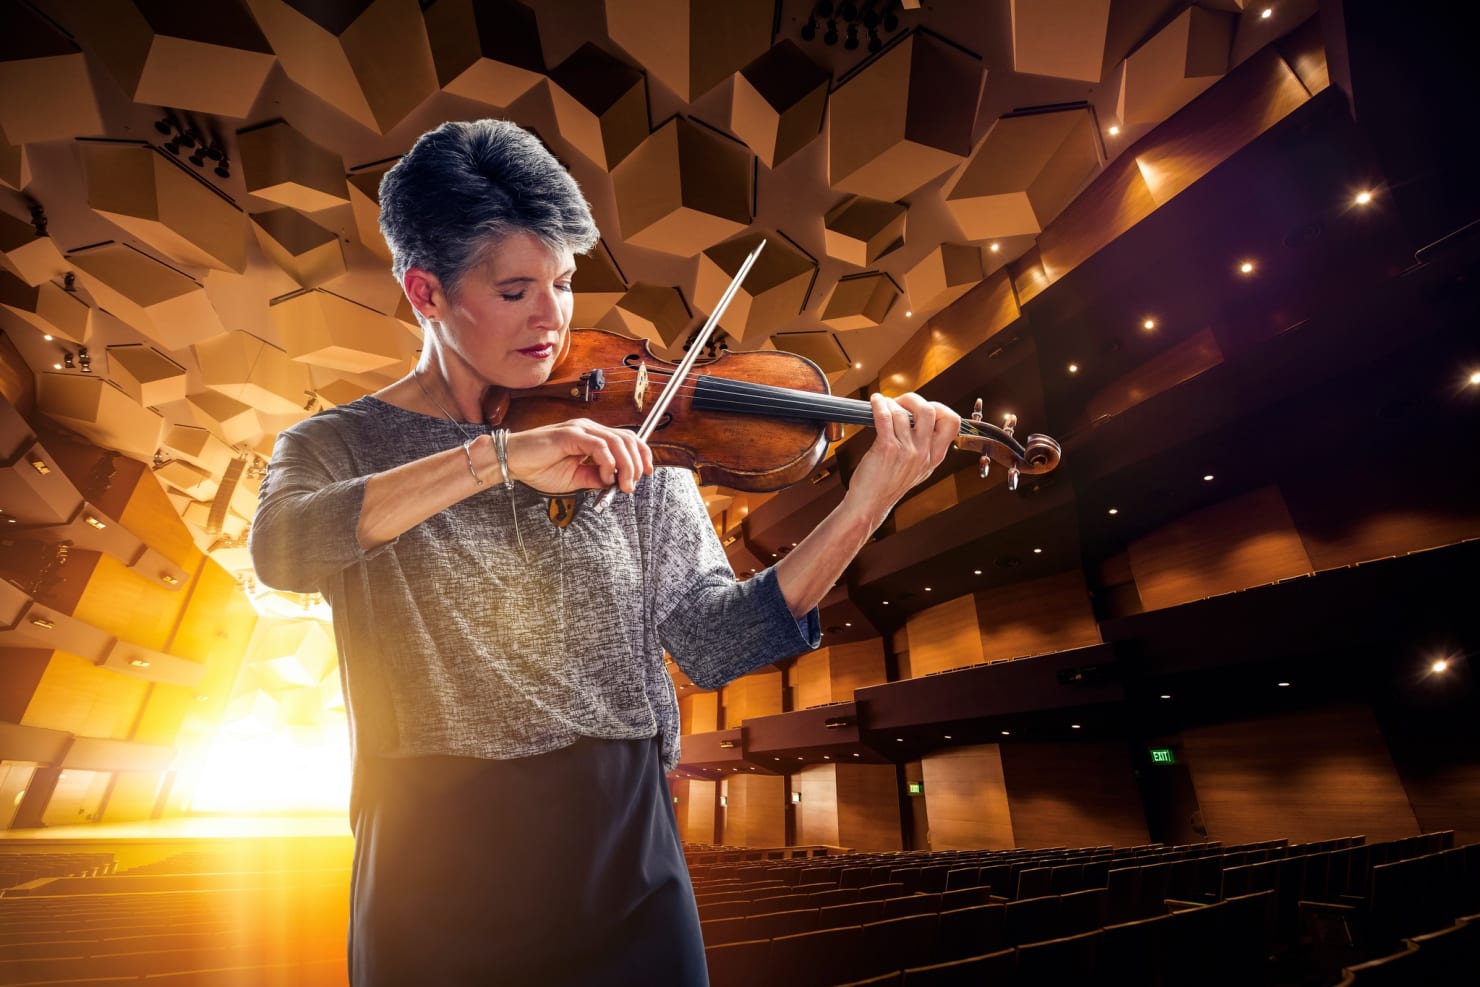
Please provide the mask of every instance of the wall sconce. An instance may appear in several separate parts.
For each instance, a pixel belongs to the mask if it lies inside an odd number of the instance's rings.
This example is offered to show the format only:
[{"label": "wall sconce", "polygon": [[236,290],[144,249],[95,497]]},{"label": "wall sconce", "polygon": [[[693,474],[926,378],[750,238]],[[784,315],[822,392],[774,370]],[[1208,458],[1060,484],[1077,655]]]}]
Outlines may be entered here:
[{"label": "wall sconce", "polygon": [[107,525],[96,517],[91,515],[87,515],[83,518],[87,524],[98,530],[102,530],[106,529]]},{"label": "wall sconce", "polygon": [[40,458],[33,458],[29,460],[30,465],[42,476],[48,475],[51,471],[48,465]]},{"label": "wall sconce", "polygon": [[77,353],[77,362],[82,372],[87,373],[91,373],[91,362],[90,355],[86,347],[79,346]]},{"label": "wall sconce", "polygon": [[130,666],[140,668],[147,668],[151,666],[151,662],[141,659],[136,658],[129,661]]}]

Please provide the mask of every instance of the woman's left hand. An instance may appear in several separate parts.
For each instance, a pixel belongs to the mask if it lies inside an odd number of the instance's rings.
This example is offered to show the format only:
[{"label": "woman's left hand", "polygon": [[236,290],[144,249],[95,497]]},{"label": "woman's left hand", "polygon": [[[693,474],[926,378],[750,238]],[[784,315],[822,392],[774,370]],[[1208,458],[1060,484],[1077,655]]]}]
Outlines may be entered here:
[{"label": "woman's left hand", "polygon": [[894,400],[876,393],[870,398],[876,427],[874,442],[854,472],[849,485],[849,496],[859,498],[877,525],[909,490],[926,479],[941,462],[959,434],[961,418],[957,413],[945,405],[928,401],[914,393],[907,393]]}]

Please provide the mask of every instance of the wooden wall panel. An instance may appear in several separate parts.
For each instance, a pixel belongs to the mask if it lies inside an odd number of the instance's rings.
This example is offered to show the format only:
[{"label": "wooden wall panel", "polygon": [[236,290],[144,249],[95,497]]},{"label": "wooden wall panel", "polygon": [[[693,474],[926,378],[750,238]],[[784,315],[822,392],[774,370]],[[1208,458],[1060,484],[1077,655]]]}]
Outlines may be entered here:
[{"label": "wooden wall panel", "polygon": [[674,807],[676,812],[681,840],[687,843],[713,844],[715,840],[715,827],[718,792],[718,782],[700,779],[682,779],[674,784],[674,792],[678,800]]},{"label": "wooden wall panel", "polygon": [[1410,765],[1402,771],[1402,777],[1414,815],[1421,831],[1431,832],[1454,829],[1456,846],[1480,842],[1480,760],[1443,763],[1438,759],[1453,755],[1446,750],[1436,752],[1435,760],[1419,765]]},{"label": "wooden wall panel", "polygon": [[863,851],[903,850],[897,774],[893,764],[838,764],[836,768],[836,812],[837,844]]},{"label": "wooden wall panel", "polygon": [[749,717],[774,715],[782,712],[782,673],[771,665],[736,679],[720,691],[720,701],[723,711],[722,728],[729,729],[739,726]]},{"label": "wooden wall panel", "polygon": [[188,598],[187,593],[145,578],[111,556],[103,555],[99,559],[74,612],[77,618],[121,639],[151,649],[165,651]]},{"label": "wooden wall panel", "polygon": [[109,772],[72,769],[61,772],[57,784],[42,816],[42,824],[47,827],[75,825],[98,821],[113,775]]},{"label": "wooden wall panel", "polygon": [[169,746],[176,742],[185,719],[198,706],[195,688],[154,682],[149,691],[131,738],[140,743]]},{"label": "wooden wall panel", "polygon": [[930,832],[929,850],[1014,848],[1015,843],[999,745],[980,745],[960,748],[926,756],[921,763]]},{"label": "wooden wall panel", "polygon": [[0,648],[0,722],[19,723],[44,675],[53,652],[47,650],[30,648]]},{"label": "wooden wall panel", "polygon": [[147,468],[130,460],[128,472],[133,484],[127,503],[118,519],[123,526],[145,543],[188,572],[193,572],[199,566],[202,555],[178,512],[170,502],[154,473]]},{"label": "wooden wall panel", "polygon": [[976,599],[967,595],[934,606],[911,616],[906,623],[909,646],[909,673],[911,677],[920,677],[935,672],[966,667],[983,661],[981,633],[978,624]]},{"label": "wooden wall panel", "polygon": [[832,702],[831,659],[831,648],[824,647],[799,655],[790,671],[794,688],[793,709],[806,709]]},{"label": "wooden wall panel", "polygon": [[1074,570],[1020,583],[1007,584],[974,594],[974,604],[980,624],[980,661],[1022,657],[1091,646],[1102,642],[1082,570]]},{"label": "wooden wall panel", "polygon": [[680,696],[679,703],[682,734],[713,732],[718,729],[719,696],[717,692],[690,689]]},{"label": "wooden wall panel", "polygon": [[763,847],[785,846],[785,808],[787,796],[784,777],[779,775],[735,774],[724,782],[727,800],[724,818],[724,844],[732,846]]},{"label": "wooden wall panel", "polygon": [[1223,362],[1223,355],[1211,328],[1204,328],[1160,353],[1109,384],[1087,402],[1086,412],[1091,423],[1119,414]]},{"label": "wooden wall panel", "polygon": [[147,682],[95,666],[83,658],[63,652],[55,652],[26,709],[20,725],[61,730],[87,737],[127,739],[131,734],[148,690]]},{"label": "wooden wall panel", "polygon": [[816,844],[834,846],[847,845],[840,834],[838,764],[809,765],[792,776],[792,788],[800,794],[801,800],[797,807],[795,840],[797,845],[809,845]]},{"label": "wooden wall panel", "polygon": [[830,659],[831,702],[852,702],[857,689],[883,684],[888,681],[882,638],[871,638],[866,640],[837,645],[829,649]]},{"label": "wooden wall panel", "polygon": [[1293,843],[1364,834],[1373,842],[1415,835],[1420,827],[1371,709],[1364,706],[1344,706],[1184,730],[1180,738],[1210,839],[1235,843],[1285,837]]},{"label": "wooden wall panel", "polygon": [[148,820],[152,815],[162,778],[159,772],[133,771],[116,772],[112,788],[103,811],[103,818],[109,822]]},{"label": "wooden wall panel", "polygon": [[958,483],[955,475],[948,475],[905,499],[896,506],[892,515],[895,532],[902,531],[926,519],[955,506],[958,502]]},{"label": "wooden wall panel", "polygon": [[1013,743],[1000,746],[1013,832],[1019,847],[1041,847],[1101,845],[1132,846],[1151,842],[1130,753],[1124,743],[1083,743]]},{"label": "wooden wall panel", "polygon": [[1172,606],[1313,572],[1312,566],[1278,487],[1267,486],[1188,514],[1131,543],[1128,552],[1140,599],[1148,610]]},{"label": "wooden wall panel", "polygon": [[1019,310],[1010,278],[1002,270],[984,281],[921,327],[880,369],[878,390],[890,398],[916,390],[1018,318]]}]

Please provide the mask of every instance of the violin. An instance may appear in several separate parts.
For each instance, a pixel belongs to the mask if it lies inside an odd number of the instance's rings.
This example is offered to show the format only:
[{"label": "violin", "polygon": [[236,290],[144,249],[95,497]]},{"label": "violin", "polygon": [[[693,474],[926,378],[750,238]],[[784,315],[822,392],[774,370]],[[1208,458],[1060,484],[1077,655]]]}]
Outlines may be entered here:
[{"label": "violin", "polygon": [[[706,362],[694,363],[651,428],[648,441],[656,465],[683,466],[695,471],[701,484],[720,484],[743,492],[777,491],[810,475],[825,457],[829,443],[842,438],[842,424],[874,425],[870,403],[832,395],[824,372],[809,359],[786,351],[725,352]],[[488,426],[521,430],[582,417],[616,428],[639,428],[649,414],[654,399],[678,366],[654,357],[647,342],[596,329],[573,329],[547,383],[528,389],[488,388],[481,408]],[[955,446],[978,455],[983,478],[992,462],[1007,468],[1009,489],[1016,489],[1020,474],[1043,474],[1057,467],[1061,454],[1059,443],[1044,435],[1030,434],[1023,443],[1014,438],[1015,415],[999,426],[982,421],[982,402],[977,400],[972,417],[962,422]]]}]

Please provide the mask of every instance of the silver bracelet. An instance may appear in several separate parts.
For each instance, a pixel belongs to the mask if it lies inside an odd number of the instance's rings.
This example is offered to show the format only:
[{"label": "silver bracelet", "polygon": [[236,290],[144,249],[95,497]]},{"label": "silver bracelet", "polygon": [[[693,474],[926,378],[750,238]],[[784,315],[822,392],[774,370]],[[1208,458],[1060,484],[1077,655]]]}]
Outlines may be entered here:
[{"label": "silver bracelet", "polygon": [[509,470],[507,458],[507,443],[508,429],[496,429],[491,433],[494,440],[496,455],[501,471],[503,485],[506,490],[513,490],[514,481]]},{"label": "silver bracelet", "polygon": [[474,466],[473,459],[471,454],[470,447],[478,436],[474,436],[463,443],[462,448],[466,458],[468,469],[476,485],[481,488],[485,483],[478,475]]}]

